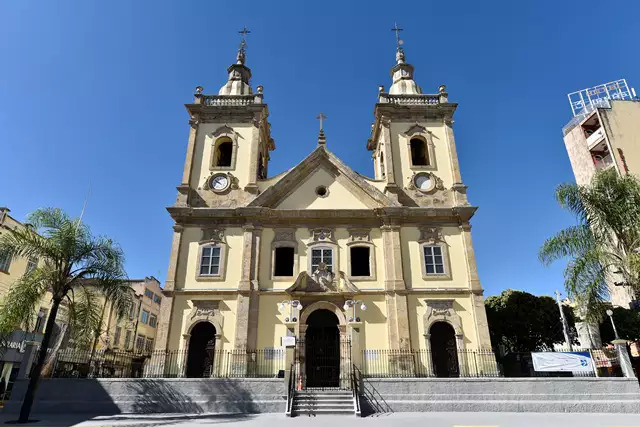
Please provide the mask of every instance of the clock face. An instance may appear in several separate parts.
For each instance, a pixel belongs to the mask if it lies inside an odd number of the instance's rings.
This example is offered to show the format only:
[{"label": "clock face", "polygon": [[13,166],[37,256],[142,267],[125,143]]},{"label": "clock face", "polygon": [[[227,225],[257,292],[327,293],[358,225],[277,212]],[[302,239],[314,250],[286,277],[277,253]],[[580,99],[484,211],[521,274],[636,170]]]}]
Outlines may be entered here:
[{"label": "clock face", "polygon": [[216,176],[211,180],[210,185],[211,189],[215,191],[222,191],[224,190],[228,187],[229,183],[229,179],[227,176],[223,175],[219,175],[217,176]]},{"label": "clock face", "polygon": [[415,177],[415,185],[419,190],[423,191],[427,191],[431,189],[432,185],[432,179],[430,175],[422,174]]}]

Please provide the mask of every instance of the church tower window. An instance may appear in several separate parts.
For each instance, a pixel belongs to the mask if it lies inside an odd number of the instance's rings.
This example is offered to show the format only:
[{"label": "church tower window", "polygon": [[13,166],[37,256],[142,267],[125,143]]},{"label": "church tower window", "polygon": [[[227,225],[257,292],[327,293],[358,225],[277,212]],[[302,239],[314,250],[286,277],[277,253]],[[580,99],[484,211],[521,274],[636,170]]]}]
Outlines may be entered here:
[{"label": "church tower window", "polygon": [[427,275],[438,274],[445,274],[444,259],[443,254],[442,247],[438,245],[425,245],[423,247],[424,255],[425,271]]},{"label": "church tower window", "polygon": [[220,273],[221,247],[217,245],[211,246],[206,246],[202,248],[201,256],[200,271],[200,276],[218,276]]},{"label": "church tower window", "polygon": [[411,154],[412,166],[429,166],[429,159],[428,150],[426,142],[421,139],[417,138],[412,138],[410,141]]},{"label": "church tower window", "polygon": [[213,167],[231,167],[232,162],[233,146],[233,142],[228,138],[222,138],[216,142],[215,146],[215,150],[213,158]]}]

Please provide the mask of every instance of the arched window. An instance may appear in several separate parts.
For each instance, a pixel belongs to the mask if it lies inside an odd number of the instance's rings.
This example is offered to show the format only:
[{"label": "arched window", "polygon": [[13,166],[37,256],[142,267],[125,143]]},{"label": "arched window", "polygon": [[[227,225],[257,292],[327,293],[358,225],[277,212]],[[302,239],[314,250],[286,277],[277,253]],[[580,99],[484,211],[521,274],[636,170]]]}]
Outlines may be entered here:
[{"label": "arched window", "polygon": [[232,162],[233,146],[233,142],[228,138],[222,138],[216,142],[215,146],[215,150],[213,158],[213,167],[230,167]]},{"label": "arched window", "polygon": [[428,150],[426,142],[421,139],[417,138],[411,138],[410,143],[411,155],[412,165],[417,166],[429,166],[429,159]]}]

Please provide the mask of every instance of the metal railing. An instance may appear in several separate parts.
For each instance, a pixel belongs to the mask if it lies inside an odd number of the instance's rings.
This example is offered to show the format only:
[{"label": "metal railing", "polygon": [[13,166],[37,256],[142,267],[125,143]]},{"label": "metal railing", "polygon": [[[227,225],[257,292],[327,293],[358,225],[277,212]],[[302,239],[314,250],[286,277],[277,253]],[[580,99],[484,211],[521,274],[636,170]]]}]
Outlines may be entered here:
[{"label": "metal railing", "polygon": [[285,350],[268,348],[255,350],[248,349],[214,350],[207,353],[206,357],[190,358],[186,350],[164,351],[154,351],[146,353],[136,353],[120,351],[95,351],[80,351],[72,349],[59,350],[54,356],[51,377],[98,378],[174,378],[189,377],[212,378],[270,378],[284,375],[285,365]]},{"label": "metal railing", "polygon": [[500,376],[494,352],[490,350],[469,350],[451,351],[444,354],[424,349],[420,350],[363,350],[362,367],[362,373],[364,377],[387,378],[420,377],[497,377]]}]

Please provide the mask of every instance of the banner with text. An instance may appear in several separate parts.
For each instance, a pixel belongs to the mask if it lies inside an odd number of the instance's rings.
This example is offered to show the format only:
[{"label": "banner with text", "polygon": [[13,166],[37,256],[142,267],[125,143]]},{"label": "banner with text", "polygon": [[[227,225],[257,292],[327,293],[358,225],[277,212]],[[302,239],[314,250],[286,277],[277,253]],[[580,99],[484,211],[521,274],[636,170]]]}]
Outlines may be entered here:
[{"label": "banner with text", "polygon": [[535,371],[550,372],[593,372],[593,363],[589,352],[531,352]]}]

